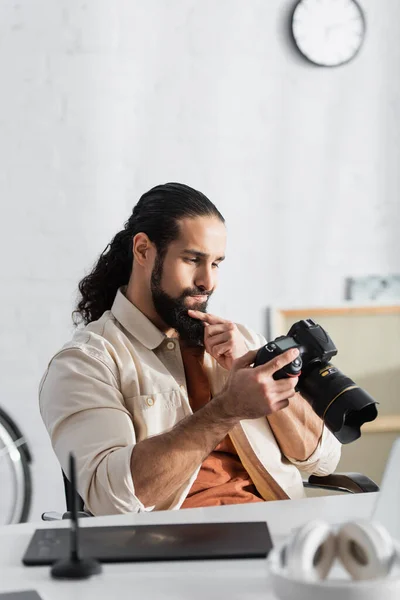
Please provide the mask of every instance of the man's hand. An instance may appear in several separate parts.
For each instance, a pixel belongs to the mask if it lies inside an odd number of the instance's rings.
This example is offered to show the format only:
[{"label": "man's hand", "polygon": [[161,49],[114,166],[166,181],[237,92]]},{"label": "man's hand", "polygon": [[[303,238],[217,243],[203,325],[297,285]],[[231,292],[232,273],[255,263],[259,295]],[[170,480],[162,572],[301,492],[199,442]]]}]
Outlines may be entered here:
[{"label": "man's hand", "polygon": [[253,364],[257,354],[257,350],[251,351],[235,361],[221,395],[215,399],[227,417],[235,417],[241,419],[254,419],[275,413],[289,405],[289,399],[295,395],[295,387],[299,381],[297,377],[275,380],[272,375],[297,357],[299,353],[298,348],[289,350],[266,363],[253,368]]},{"label": "man's hand", "polygon": [[234,323],[211,314],[189,309],[188,313],[190,317],[201,320],[204,324],[204,343],[207,352],[216,359],[219,364],[225,369],[230,370],[234,361],[247,353],[248,349],[245,343],[244,338]]}]

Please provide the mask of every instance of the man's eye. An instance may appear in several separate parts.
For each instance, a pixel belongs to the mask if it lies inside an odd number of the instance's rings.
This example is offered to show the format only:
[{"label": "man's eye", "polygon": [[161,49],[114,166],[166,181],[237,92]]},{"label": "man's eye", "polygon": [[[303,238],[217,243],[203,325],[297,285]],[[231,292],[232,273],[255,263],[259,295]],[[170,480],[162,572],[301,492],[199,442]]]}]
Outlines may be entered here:
[{"label": "man's eye", "polygon": [[[200,260],[199,258],[185,258],[184,260],[189,263],[196,264],[197,264],[201,261]],[[215,268],[219,268],[220,264],[218,263],[212,263],[212,267]]]}]

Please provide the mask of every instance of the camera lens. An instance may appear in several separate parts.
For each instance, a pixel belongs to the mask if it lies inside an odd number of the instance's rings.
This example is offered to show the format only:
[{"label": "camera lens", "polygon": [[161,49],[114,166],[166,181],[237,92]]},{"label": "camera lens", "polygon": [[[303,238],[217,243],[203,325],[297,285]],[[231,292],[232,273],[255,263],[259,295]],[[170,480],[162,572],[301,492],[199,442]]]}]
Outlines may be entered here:
[{"label": "camera lens", "polygon": [[361,436],[361,426],[366,422],[374,420],[377,415],[376,401],[364,390],[355,384],[352,380],[331,364],[314,363],[300,379],[298,388],[303,397],[310,403],[313,409],[323,420],[328,428],[343,445],[352,442]]}]

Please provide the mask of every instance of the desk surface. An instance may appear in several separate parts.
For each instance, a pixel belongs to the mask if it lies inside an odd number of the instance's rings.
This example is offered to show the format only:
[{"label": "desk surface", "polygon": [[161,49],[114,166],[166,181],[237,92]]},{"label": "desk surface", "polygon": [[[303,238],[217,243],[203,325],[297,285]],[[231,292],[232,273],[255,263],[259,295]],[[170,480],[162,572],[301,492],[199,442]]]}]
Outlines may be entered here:
[{"label": "desk surface", "polygon": [[[68,527],[68,521],[49,523],[33,523],[0,527],[0,592],[34,589],[46,600],[98,600],[116,598],[123,600],[132,598],[158,600],[189,600],[219,600],[226,598],[233,600],[271,600],[275,598],[269,589],[266,560],[239,560],[109,564],[103,565],[103,573],[88,580],[79,582],[61,582],[50,579],[49,567],[23,567],[21,560],[34,530],[39,527]],[[378,493],[345,495],[199,509],[190,509],[84,519],[84,526],[141,524],[217,522],[240,521],[267,521],[274,544],[278,543],[294,529],[311,519],[320,518],[333,524],[356,518],[370,518]]]}]

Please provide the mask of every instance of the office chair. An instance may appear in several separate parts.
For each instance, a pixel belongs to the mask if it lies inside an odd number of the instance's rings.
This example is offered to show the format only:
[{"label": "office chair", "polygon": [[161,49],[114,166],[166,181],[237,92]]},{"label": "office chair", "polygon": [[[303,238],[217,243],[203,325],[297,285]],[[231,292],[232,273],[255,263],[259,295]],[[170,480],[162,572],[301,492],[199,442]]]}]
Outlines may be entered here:
[{"label": "office chair", "polygon": [[[366,493],[379,491],[379,486],[372,480],[368,477],[360,473],[352,472],[346,473],[335,473],[325,476],[321,476],[311,475],[307,481],[302,480],[304,488],[315,488],[346,493]],[[48,521],[66,519],[70,518],[71,502],[70,504],[71,485],[68,479],[62,471],[64,486],[67,512],[64,513],[48,512],[42,514],[42,519]],[[84,501],[78,494],[77,501],[78,517],[89,517],[94,515],[84,510]]]}]

